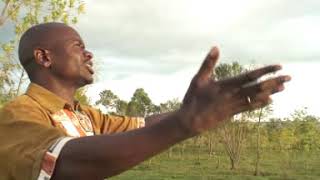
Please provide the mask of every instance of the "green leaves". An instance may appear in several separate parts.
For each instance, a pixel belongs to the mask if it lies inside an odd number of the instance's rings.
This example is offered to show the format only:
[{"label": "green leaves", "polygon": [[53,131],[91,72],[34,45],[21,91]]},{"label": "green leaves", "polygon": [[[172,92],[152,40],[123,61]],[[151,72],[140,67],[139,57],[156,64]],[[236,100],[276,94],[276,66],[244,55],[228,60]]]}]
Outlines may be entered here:
[{"label": "green leaves", "polygon": [[245,68],[242,66],[237,62],[233,62],[229,64],[227,63],[223,63],[216,67],[214,73],[217,80],[223,79],[237,75],[245,71]]},{"label": "green leaves", "polygon": [[73,8],[75,4],[75,0],[69,0],[69,8]]},{"label": "green leaves", "polygon": [[144,117],[148,116],[152,114],[155,114],[167,112],[174,111],[180,108],[181,102],[177,99],[169,100],[164,103],[161,103],[159,106],[154,104],[148,95],[144,90],[143,88],[139,88],[137,89],[136,89],[130,101],[129,102],[122,100],[110,90],[105,90],[99,93],[100,97],[101,98],[97,101],[96,101],[95,105],[99,105],[100,104],[104,106],[108,109],[111,114],[125,115],[130,116],[140,117]]},{"label": "green leaves", "polygon": [[165,103],[161,103],[160,106],[160,112],[163,113],[174,111],[179,109],[182,103],[176,98],[174,98],[174,99],[166,101]]},{"label": "green leaves", "polygon": [[129,112],[128,110],[128,115],[144,117],[149,114],[152,108],[152,102],[148,95],[144,90],[143,88],[138,88],[134,93],[128,106]]},{"label": "green leaves", "polygon": [[71,21],[73,24],[76,24],[78,21],[77,17],[73,17]]},{"label": "green leaves", "polygon": [[78,13],[81,14],[85,12],[85,5],[84,4],[80,4],[78,7]]},{"label": "green leaves", "polygon": [[99,93],[100,99],[94,103],[97,105],[101,104],[102,105],[112,113],[110,114],[126,115],[128,107],[128,103],[126,101],[119,99],[117,95],[116,95],[110,90],[105,90]]},{"label": "green leaves", "polygon": [[79,101],[80,104],[85,105],[90,105],[90,98],[86,96],[87,88],[85,87],[78,89],[75,94],[75,96],[74,96],[77,101]]},{"label": "green leaves", "polygon": [[117,95],[116,95],[110,90],[105,90],[99,93],[100,99],[95,103],[96,105],[101,104],[105,106],[109,106],[113,108],[117,107],[116,106],[116,103],[119,99]]},{"label": "green leaves", "polygon": [[13,53],[12,52],[15,48],[14,43],[15,42],[11,41],[10,42],[2,44],[1,47],[3,51],[7,54]]}]

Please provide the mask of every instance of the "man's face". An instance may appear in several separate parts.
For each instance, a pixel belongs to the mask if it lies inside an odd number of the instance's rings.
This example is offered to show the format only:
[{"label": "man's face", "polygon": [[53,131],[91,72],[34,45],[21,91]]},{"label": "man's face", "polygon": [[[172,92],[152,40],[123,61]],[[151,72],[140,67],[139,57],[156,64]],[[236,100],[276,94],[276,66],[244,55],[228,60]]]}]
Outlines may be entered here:
[{"label": "man's face", "polygon": [[93,76],[94,72],[92,68],[93,63],[92,62],[92,57],[93,57],[92,53],[86,50],[83,42],[81,38],[77,32],[71,28],[66,26],[67,27],[59,28],[55,33],[55,37],[56,39],[52,41],[53,43],[52,48],[50,49],[52,60],[51,71],[55,77],[59,78],[59,79],[77,86],[80,87],[93,82]]}]

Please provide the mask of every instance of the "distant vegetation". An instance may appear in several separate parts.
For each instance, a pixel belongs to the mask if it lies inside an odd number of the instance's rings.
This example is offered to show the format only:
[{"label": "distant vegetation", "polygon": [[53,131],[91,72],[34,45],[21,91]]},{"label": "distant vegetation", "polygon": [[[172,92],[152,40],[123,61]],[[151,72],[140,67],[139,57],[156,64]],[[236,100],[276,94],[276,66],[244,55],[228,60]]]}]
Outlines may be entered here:
[{"label": "distant vegetation", "polygon": [[[266,107],[253,111],[239,114],[220,127],[204,134],[176,145],[165,152],[147,161],[141,165],[125,173],[113,179],[223,179],[261,179],[320,179],[320,127],[319,118],[307,113],[306,109],[300,109],[293,112],[291,116],[286,118],[271,118],[272,110],[272,104]],[[112,113],[118,114],[144,117],[153,114],[177,110],[181,104],[177,98],[158,105],[153,104],[147,93],[143,89],[139,88],[135,92],[129,102],[122,100],[110,90],[105,90],[100,93],[100,98],[95,104],[102,104]],[[215,73],[219,80],[225,78],[247,71],[245,68],[236,62],[228,64],[221,64],[216,68]]]}]

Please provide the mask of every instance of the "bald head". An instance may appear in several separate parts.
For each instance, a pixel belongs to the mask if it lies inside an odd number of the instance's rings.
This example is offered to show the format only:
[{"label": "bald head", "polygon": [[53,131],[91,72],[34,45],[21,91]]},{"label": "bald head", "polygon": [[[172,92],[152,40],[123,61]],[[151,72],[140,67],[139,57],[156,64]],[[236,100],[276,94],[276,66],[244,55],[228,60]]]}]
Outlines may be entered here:
[{"label": "bald head", "polygon": [[19,50],[18,48],[19,59],[21,64],[30,76],[30,73],[35,70],[35,55],[34,53],[35,49],[49,50],[53,48],[58,39],[61,37],[61,33],[64,31],[72,31],[76,32],[74,29],[67,25],[62,23],[52,22],[50,23],[45,23],[37,25],[34,26],[28,29],[22,36],[19,43]]},{"label": "bald head", "polygon": [[34,26],[27,30],[21,37],[19,45],[19,58],[22,65],[26,71],[31,81],[40,84],[56,83],[58,82],[65,85],[77,87],[77,88],[87,84],[92,83],[94,70],[93,72],[92,66],[93,64],[91,60],[93,56],[91,52],[87,51],[83,41],[79,34],[72,28],[62,23],[47,23]]}]

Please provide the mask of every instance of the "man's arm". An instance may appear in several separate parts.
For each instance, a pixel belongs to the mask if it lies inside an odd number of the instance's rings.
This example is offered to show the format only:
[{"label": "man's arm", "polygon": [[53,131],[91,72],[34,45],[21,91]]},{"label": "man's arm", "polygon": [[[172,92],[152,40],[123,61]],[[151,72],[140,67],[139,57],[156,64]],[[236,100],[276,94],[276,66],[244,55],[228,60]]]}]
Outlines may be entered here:
[{"label": "man's arm", "polygon": [[147,127],[155,124],[166,118],[170,115],[174,113],[175,112],[168,112],[166,113],[156,114],[149,116],[145,118],[145,126]]},{"label": "man's arm", "polygon": [[[69,141],[62,150],[57,162],[53,177],[54,180],[73,179],[82,180],[80,179],[100,180],[105,177],[109,177],[124,171],[154,155],[183,140],[201,133],[205,131],[216,127],[222,122],[228,119],[237,113],[262,107],[270,103],[270,95],[282,91],[284,88],[283,84],[291,79],[289,76],[280,76],[255,84],[250,84],[265,74],[272,73],[282,68],[278,65],[268,66],[235,77],[220,81],[216,81],[210,78],[213,70],[218,58],[219,53],[217,48],[213,48],[204,61],[198,72],[194,77],[185,96],[181,108],[177,111],[163,116],[159,122],[147,127],[113,135],[104,135],[80,138]],[[157,122],[155,120],[150,122]]]},{"label": "man's arm", "polygon": [[86,180],[100,180],[106,177],[112,176],[124,171],[154,155],[166,149],[172,145],[185,139],[192,136],[192,133],[183,128],[178,119],[181,118],[179,112],[169,114],[168,116],[156,125],[138,129],[123,133],[119,133],[114,135],[104,135],[79,138],[69,141],[62,150],[57,162],[55,171],[52,179],[57,180],[69,179]]}]

